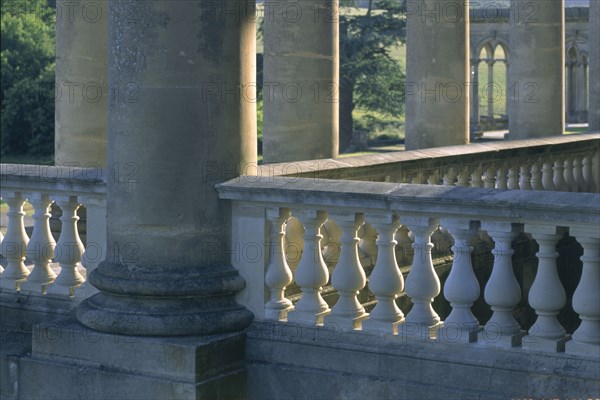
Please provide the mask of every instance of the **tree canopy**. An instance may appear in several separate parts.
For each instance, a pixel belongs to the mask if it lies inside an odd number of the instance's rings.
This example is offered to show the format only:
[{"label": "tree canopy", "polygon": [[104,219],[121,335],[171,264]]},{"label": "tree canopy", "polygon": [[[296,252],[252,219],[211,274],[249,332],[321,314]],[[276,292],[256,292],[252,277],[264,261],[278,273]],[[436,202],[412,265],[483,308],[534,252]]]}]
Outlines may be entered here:
[{"label": "tree canopy", "polygon": [[25,153],[47,155],[53,153],[54,143],[54,77],[55,53],[54,49],[55,15],[54,8],[45,0],[37,0],[17,1],[3,0],[1,12],[1,91],[0,95],[2,114],[0,121],[1,131],[1,143],[0,150],[3,154],[10,153]]}]

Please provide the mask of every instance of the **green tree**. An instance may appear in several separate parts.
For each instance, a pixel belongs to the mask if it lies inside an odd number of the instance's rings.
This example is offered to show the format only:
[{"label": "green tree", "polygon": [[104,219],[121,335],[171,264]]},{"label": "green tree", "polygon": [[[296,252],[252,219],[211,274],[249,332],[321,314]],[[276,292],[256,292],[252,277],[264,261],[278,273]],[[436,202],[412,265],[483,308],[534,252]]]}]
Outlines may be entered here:
[{"label": "green tree", "polygon": [[0,97],[2,112],[0,120],[1,134],[1,142],[0,151],[4,154],[9,153],[26,153],[44,155],[52,154],[54,137],[54,43],[55,15],[54,8],[45,0],[2,0],[1,19],[1,49],[0,53],[1,71],[0,85],[1,89]]},{"label": "green tree", "polygon": [[[366,13],[357,14],[340,12],[340,107],[339,111],[340,127],[340,150],[344,151],[356,142],[352,112],[357,106],[370,111],[377,111],[395,116],[401,115],[404,103],[404,75],[397,61],[390,56],[391,50],[402,43],[404,38],[405,19],[402,10],[402,2],[398,0],[369,0]],[[354,5],[354,0],[345,0],[340,3],[346,6]]]}]

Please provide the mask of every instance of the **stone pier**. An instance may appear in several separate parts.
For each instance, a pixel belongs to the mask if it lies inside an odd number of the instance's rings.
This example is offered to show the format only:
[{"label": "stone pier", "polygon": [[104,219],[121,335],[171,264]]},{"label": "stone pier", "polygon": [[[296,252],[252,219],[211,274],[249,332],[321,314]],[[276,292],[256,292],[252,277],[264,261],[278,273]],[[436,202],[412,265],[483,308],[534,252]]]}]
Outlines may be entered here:
[{"label": "stone pier", "polygon": [[77,1],[57,0],[56,42],[56,74],[55,131],[55,164],[77,166],[106,166],[107,130],[107,114],[109,90],[118,90],[126,97],[131,89],[126,86],[109,88],[107,64],[108,54],[108,1]]},{"label": "stone pier", "polygon": [[465,0],[448,1],[444,0],[427,0],[423,1],[409,0],[407,4],[407,30],[406,101],[406,150],[465,144],[469,142],[469,83],[470,79],[469,62],[469,16],[468,5]]},{"label": "stone pier", "polygon": [[507,92],[507,107],[509,119],[509,139],[520,139],[559,135],[563,134],[565,123],[564,87],[565,67],[565,55],[564,0],[511,0],[510,19],[510,41],[511,47],[509,77]]},{"label": "stone pier", "polygon": [[264,67],[263,98],[264,113],[263,120],[263,155],[265,163],[285,162],[337,157],[338,153],[339,109],[339,47],[338,0],[326,0],[287,2],[268,0],[264,4]]},{"label": "stone pier", "polygon": [[[244,358],[242,330],[252,322],[253,314],[235,302],[234,295],[246,285],[230,263],[230,224],[226,204],[219,201],[214,185],[238,175],[252,173],[256,165],[256,133],[255,102],[246,100],[255,98],[255,4],[249,0],[197,0],[110,2],[109,67],[110,86],[135,85],[136,97],[122,97],[111,91],[108,128],[109,174],[107,180],[107,257],[88,276],[88,281],[100,291],[83,301],[75,310],[78,321],[60,322],[36,328],[42,333],[35,337],[33,355],[24,367],[31,375],[50,364],[55,366],[44,376],[58,384],[44,394],[51,398],[234,398],[244,391]],[[70,337],[67,341],[52,341],[57,337]],[[183,368],[184,373],[173,373],[173,368]],[[78,384],[83,379],[94,384]]]}]

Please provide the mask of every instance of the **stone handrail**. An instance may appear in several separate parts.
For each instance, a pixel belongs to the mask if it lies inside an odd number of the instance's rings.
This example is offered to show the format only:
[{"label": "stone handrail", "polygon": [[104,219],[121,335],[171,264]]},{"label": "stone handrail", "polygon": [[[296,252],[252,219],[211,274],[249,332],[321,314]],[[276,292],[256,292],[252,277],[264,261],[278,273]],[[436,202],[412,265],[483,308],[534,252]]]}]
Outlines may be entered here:
[{"label": "stone handrail", "polygon": [[[5,260],[5,268],[0,267],[0,288],[5,291],[81,300],[94,292],[94,288],[85,284],[86,273],[93,269],[105,257],[106,241],[106,183],[105,170],[97,168],[85,168],[32,165],[0,164],[1,196],[8,206],[8,224],[5,238],[0,235],[1,245],[1,254]],[[33,230],[30,238],[25,229],[23,207],[28,201],[34,209]],[[83,205],[86,209],[86,246],[80,239],[78,228],[78,209]],[[60,208],[61,231],[55,234],[49,229],[53,203]]]},{"label": "stone handrail", "polygon": [[[283,177],[243,176],[217,186],[221,199],[230,200],[232,208],[232,262],[248,283],[238,300],[255,313],[256,318],[313,325],[334,324],[341,329],[374,331],[422,339],[469,343],[476,342],[494,346],[520,346],[545,351],[596,354],[600,349],[600,197],[596,194],[525,191]],[[521,231],[530,234],[539,244],[537,275],[529,293],[529,303],[539,317],[528,333],[523,331],[512,315],[513,308],[521,300],[521,290],[513,272],[511,242]],[[573,308],[583,322],[570,337],[558,321],[557,314],[566,304],[565,291],[557,273],[555,246],[567,231],[584,249],[582,278],[572,299]],[[484,298],[493,311],[492,317],[482,328],[470,309],[480,296],[480,288],[471,264],[471,239],[482,230],[494,240],[492,274],[485,287]],[[431,304],[440,293],[440,281],[433,267],[431,235],[439,227],[444,228],[454,239],[452,268],[444,287],[444,296],[452,306],[451,314],[442,322]],[[365,288],[367,278],[359,257],[357,230],[367,222],[376,230],[378,254],[374,268],[368,279],[368,289],[376,299],[375,308],[368,314],[356,295]],[[320,228],[328,220],[335,221],[341,230],[339,261],[331,273],[323,259]],[[405,283],[397,264],[394,249],[400,226],[406,227],[412,233],[414,254],[412,265]],[[295,269],[290,268],[286,254],[294,242],[286,244],[286,226],[293,216],[302,225],[304,250]],[[340,298],[333,306],[324,301],[320,292],[330,281]],[[394,300],[402,293],[406,293],[414,304],[406,318]],[[293,281],[301,288],[301,299],[294,305],[286,295],[286,289]]]},{"label": "stone handrail", "polygon": [[600,134],[592,133],[532,139],[494,142],[407,151],[385,153],[335,159],[326,159],[263,165],[258,167],[257,175],[262,177],[277,176],[330,179],[344,179],[404,183],[422,183],[507,189],[525,189],[594,192],[600,191]]}]

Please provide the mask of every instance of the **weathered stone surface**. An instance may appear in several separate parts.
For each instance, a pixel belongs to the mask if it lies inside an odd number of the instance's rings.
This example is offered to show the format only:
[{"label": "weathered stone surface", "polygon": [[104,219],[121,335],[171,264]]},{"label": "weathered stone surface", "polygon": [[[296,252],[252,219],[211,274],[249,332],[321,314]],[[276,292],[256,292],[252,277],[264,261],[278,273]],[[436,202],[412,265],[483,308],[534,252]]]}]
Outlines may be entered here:
[{"label": "weathered stone surface", "polygon": [[537,398],[550,397],[573,397],[592,398],[599,396],[600,366],[596,357],[582,358],[561,354],[547,354],[519,349],[496,349],[474,344],[408,341],[399,336],[370,334],[365,332],[344,332],[331,326],[313,327],[267,322],[254,322],[247,334],[248,388],[249,398],[264,399],[277,399],[293,393],[295,398],[412,398],[427,399],[450,398],[504,398],[529,396]]},{"label": "weathered stone surface", "polygon": [[589,17],[589,41],[590,45],[589,50],[589,103],[588,114],[589,130],[592,132],[600,131],[600,77],[600,46],[597,44],[600,44],[600,1],[594,0],[590,0]]},{"label": "weathered stone surface", "polygon": [[508,109],[510,140],[558,135],[564,133],[565,117],[564,92],[565,62],[565,29],[564,0],[511,0],[511,18],[510,43],[512,44],[508,77],[507,110]]},{"label": "weathered stone surface", "polygon": [[464,144],[469,143],[469,85],[470,77],[468,65],[469,55],[469,19],[468,2],[462,0],[453,2],[437,0],[407,1],[407,21],[406,110],[406,137],[405,141],[407,150]]}]

